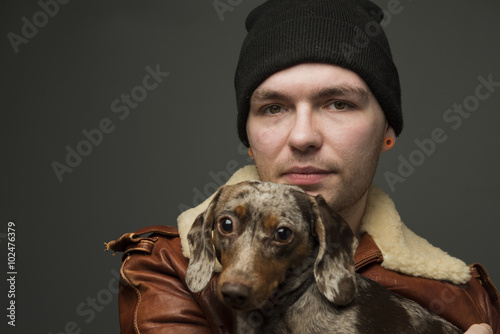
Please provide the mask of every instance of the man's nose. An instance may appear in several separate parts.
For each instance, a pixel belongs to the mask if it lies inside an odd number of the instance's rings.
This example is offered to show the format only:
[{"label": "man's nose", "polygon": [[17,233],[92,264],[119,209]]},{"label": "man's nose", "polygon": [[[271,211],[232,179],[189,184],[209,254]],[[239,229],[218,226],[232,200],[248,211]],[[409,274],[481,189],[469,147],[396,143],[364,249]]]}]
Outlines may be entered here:
[{"label": "man's nose", "polygon": [[288,145],[294,149],[303,152],[318,149],[322,144],[322,138],[319,127],[317,116],[312,107],[306,106],[304,107],[297,108],[295,115],[295,121],[289,135],[288,141]]}]

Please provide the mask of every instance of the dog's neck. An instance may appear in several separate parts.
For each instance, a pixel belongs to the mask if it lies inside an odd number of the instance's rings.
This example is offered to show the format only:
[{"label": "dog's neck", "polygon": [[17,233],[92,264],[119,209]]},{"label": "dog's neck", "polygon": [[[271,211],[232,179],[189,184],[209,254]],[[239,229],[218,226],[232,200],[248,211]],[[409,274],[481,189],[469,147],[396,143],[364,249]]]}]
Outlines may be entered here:
[{"label": "dog's neck", "polygon": [[271,298],[259,309],[238,314],[237,324],[239,329],[238,333],[272,333],[278,324],[282,324],[284,316],[289,307],[295,303],[315,282],[313,271],[315,255],[305,259],[301,265],[287,271],[284,280],[273,293]]}]

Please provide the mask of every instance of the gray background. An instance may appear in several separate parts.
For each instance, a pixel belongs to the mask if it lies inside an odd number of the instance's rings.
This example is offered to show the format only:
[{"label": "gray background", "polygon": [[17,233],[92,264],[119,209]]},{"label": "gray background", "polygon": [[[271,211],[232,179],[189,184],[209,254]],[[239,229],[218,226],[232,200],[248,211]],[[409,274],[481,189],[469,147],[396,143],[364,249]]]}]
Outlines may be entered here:
[{"label": "gray background", "polygon": [[[234,165],[243,166],[249,161],[239,145],[235,128],[236,115],[232,80],[240,45],[244,35],[244,19],[249,11],[262,1],[233,1],[232,11],[225,12],[221,21],[211,1],[71,1],[61,7],[16,54],[7,36],[10,32],[20,35],[24,16],[31,22],[41,8],[37,1],[9,1],[0,2],[1,56],[1,181],[0,192],[1,328],[13,333],[61,333],[73,323],[84,333],[119,332],[115,275],[121,259],[103,252],[105,242],[144,226],[158,224],[175,225],[180,209],[201,202]],[[500,286],[500,270],[498,266],[499,198],[500,86],[455,130],[442,118],[446,110],[475,93],[479,75],[500,82],[499,2],[492,0],[417,1],[401,0],[398,14],[392,15],[386,29],[401,76],[405,127],[393,150],[383,155],[375,181],[394,198],[404,222],[417,233],[467,263],[480,262],[487,267],[496,284]],[[103,118],[109,118],[115,127],[72,172],[63,174],[63,182],[59,182],[51,166],[54,161],[64,163],[67,144],[74,149],[84,137],[81,131],[95,129]],[[387,172],[397,173],[401,160],[417,154],[415,140],[429,139],[434,128],[442,128],[448,138],[392,191],[383,175]],[[111,102],[142,84],[147,66],[154,67],[171,74],[122,120],[111,109]],[[16,327],[7,326],[6,235],[8,221],[15,221],[17,238]],[[377,0],[381,7],[388,9],[388,0]],[[97,301],[93,309],[90,303],[94,297]]]}]

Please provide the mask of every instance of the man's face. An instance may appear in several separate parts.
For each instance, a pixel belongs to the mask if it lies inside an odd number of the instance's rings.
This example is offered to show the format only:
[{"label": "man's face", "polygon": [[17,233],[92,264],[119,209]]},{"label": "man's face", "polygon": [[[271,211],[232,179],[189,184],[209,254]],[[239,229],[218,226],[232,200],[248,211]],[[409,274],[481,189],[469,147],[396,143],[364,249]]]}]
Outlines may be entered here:
[{"label": "man's face", "polygon": [[381,108],[364,81],[354,72],[334,65],[314,63],[297,65],[276,73],[265,80],[254,92],[251,98],[249,114],[246,127],[250,145],[257,169],[263,181],[298,185],[311,195],[322,194],[334,210],[341,211],[354,207],[366,193],[374,175],[386,132],[393,130],[386,126],[385,117]]}]

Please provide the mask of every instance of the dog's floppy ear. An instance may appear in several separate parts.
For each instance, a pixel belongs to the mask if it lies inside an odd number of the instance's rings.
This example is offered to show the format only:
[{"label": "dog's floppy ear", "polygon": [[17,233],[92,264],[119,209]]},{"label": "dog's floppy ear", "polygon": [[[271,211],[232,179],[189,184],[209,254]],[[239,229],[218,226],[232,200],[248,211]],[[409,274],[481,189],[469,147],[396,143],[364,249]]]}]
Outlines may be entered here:
[{"label": "dog's floppy ear", "polygon": [[352,231],[348,224],[337,214],[330,208],[322,196],[319,195],[314,198],[316,205],[312,204],[317,214],[314,228],[319,242],[319,251],[314,266],[314,276],[319,290],[328,300],[337,305],[345,305],[351,302],[356,292],[356,283],[353,253],[357,243]]},{"label": "dog's floppy ear", "polygon": [[220,188],[209,205],[206,211],[200,214],[196,219],[188,233],[187,237],[190,249],[190,259],[186,273],[186,282],[189,289],[193,292],[198,292],[205,288],[213,274],[216,261],[216,257],[212,240],[212,231],[214,227],[214,220],[215,208],[223,188]]}]

